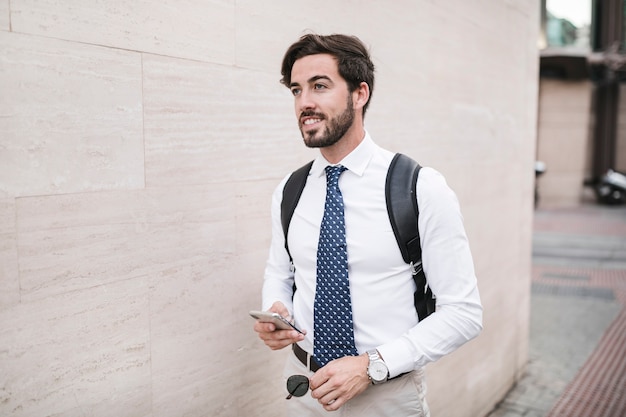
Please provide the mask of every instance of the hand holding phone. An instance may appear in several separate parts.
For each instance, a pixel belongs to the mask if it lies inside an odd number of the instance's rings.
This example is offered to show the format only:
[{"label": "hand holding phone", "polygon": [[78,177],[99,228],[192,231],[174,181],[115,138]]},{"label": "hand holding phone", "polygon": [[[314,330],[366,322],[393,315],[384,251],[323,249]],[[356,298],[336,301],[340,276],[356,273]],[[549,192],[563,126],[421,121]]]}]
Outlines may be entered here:
[{"label": "hand holding phone", "polygon": [[276,329],[285,330],[295,330],[299,333],[304,334],[303,332],[296,327],[288,320],[279,314],[274,312],[267,311],[263,311],[251,310],[249,313],[251,317],[255,318],[261,322],[266,322],[273,323],[276,327]]}]

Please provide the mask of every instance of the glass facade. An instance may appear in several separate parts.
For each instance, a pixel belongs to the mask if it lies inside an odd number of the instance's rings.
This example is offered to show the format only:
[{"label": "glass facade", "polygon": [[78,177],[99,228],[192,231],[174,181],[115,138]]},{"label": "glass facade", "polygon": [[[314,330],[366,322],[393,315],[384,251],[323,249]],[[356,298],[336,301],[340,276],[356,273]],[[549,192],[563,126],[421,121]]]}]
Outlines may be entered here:
[{"label": "glass facade", "polygon": [[562,48],[575,49],[588,52],[591,48],[591,42],[590,37],[591,31],[592,11],[592,0],[544,0],[544,27],[545,39],[542,45],[547,48]]}]

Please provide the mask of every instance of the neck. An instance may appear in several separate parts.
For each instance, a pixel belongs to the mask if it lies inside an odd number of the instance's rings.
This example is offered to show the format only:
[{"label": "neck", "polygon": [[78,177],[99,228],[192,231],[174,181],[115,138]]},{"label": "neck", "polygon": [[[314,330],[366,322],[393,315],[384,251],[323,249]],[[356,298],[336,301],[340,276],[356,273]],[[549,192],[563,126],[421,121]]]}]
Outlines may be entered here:
[{"label": "neck", "polygon": [[354,123],[342,138],[336,143],[330,146],[319,149],[321,153],[326,160],[332,164],[336,164],[339,162],[355,149],[363,140],[365,136],[365,131],[362,123]]}]

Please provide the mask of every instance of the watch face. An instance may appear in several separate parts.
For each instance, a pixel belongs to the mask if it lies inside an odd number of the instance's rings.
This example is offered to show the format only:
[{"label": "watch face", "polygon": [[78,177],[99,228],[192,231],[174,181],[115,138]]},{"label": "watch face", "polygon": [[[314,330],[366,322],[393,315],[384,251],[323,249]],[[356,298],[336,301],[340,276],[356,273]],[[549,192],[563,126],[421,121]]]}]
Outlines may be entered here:
[{"label": "watch face", "polygon": [[371,378],[375,381],[382,381],[386,379],[388,375],[388,370],[385,364],[381,362],[371,362],[369,369],[369,374]]}]

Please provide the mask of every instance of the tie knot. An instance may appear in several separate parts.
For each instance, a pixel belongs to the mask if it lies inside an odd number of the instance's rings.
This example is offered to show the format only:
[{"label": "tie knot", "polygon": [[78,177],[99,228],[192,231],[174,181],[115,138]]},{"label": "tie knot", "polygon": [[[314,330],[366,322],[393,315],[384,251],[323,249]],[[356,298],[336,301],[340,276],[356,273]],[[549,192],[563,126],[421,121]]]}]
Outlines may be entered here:
[{"label": "tie knot", "polygon": [[348,169],[344,166],[342,165],[330,166],[330,165],[325,168],[327,179],[327,185],[330,186],[337,186],[339,177],[341,173]]}]

